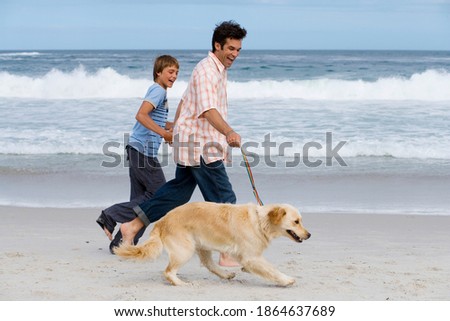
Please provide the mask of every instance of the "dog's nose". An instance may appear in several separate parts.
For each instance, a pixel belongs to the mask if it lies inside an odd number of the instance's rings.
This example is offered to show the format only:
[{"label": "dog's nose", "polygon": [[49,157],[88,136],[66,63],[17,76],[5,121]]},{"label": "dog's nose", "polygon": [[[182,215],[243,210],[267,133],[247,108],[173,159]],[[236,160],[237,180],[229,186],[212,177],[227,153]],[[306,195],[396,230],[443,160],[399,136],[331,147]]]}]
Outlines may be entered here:
[{"label": "dog's nose", "polygon": [[309,239],[311,237],[311,233],[307,232],[307,236],[306,239]]}]

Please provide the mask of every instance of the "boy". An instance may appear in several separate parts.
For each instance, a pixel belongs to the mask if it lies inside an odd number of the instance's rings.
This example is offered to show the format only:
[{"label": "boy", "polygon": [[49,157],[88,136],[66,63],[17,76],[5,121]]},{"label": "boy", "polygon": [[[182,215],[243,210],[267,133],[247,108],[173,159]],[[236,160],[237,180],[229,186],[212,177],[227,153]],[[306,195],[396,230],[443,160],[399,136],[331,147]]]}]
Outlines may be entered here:
[{"label": "boy", "polygon": [[[162,139],[168,142],[172,142],[172,123],[167,122],[168,111],[167,98],[167,89],[172,87],[178,76],[179,64],[175,58],[168,55],[156,57],[154,64],[153,73],[154,84],[150,86],[136,115],[136,122],[133,128],[129,143],[126,148],[129,162],[129,172],[131,189],[130,194],[130,202],[116,204],[102,211],[97,222],[111,241],[110,246],[111,254],[114,247],[120,244],[122,237],[120,230],[113,239],[113,232],[117,222],[123,223],[134,219],[134,215],[128,216],[129,211],[123,211],[124,207],[131,205],[135,206],[140,203],[152,197],[156,190],[163,185],[166,181],[157,156]],[[145,227],[134,238],[135,245],[144,232]]]}]

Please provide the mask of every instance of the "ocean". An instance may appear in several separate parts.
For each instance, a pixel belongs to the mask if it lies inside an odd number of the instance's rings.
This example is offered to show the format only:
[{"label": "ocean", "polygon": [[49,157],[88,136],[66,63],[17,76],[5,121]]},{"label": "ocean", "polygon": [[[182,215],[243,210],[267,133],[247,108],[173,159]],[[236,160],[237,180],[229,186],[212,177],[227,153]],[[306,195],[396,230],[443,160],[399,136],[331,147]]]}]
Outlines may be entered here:
[{"label": "ocean", "polygon": [[[228,72],[229,123],[242,137],[260,196],[266,202],[288,202],[307,212],[439,215],[450,215],[450,51],[253,51],[244,49]],[[158,50],[40,51],[0,51],[0,205],[48,207],[104,207],[127,200],[129,192],[128,172],[123,157],[123,147],[135,121],[134,116],[152,79],[153,59],[160,54],[171,54],[180,61],[180,72],[177,82],[168,92],[170,115],[172,119],[195,64],[207,55],[207,50]],[[240,202],[255,202],[239,149],[233,149],[233,163],[227,169]],[[164,145],[159,154],[167,179],[173,178],[174,168],[171,147]],[[193,198],[200,200],[198,192]]]}]

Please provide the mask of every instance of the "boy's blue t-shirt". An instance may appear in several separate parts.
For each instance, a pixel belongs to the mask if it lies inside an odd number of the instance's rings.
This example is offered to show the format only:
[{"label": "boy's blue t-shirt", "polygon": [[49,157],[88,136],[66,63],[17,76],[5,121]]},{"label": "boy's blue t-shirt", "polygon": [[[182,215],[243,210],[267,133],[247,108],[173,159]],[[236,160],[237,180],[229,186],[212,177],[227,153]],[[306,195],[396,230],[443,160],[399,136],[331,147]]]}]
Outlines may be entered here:
[{"label": "boy's blue t-shirt", "polygon": [[[142,124],[137,121],[134,126],[129,141],[129,145],[145,155],[152,157],[156,157],[162,140],[161,136],[143,126]],[[155,107],[149,115],[155,123],[164,128],[168,117],[168,107],[166,94],[167,94],[166,90],[156,83],[154,83],[148,90],[143,100],[149,102]]]}]

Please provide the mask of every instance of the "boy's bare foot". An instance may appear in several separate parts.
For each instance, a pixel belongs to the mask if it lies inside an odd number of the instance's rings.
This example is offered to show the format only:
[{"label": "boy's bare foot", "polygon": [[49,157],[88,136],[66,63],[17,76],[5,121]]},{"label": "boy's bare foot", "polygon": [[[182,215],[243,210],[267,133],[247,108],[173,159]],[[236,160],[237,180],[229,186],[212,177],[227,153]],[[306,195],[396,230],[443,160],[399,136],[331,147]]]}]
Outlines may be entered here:
[{"label": "boy's bare foot", "polygon": [[122,243],[130,245],[134,245],[134,239],[137,234],[144,225],[142,221],[139,218],[135,218],[135,219],[129,222],[121,224],[120,229],[120,230],[122,234]]},{"label": "boy's bare foot", "polygon": [[219,259],[219,264],[220,266],[229,267],[240,267],[241,265],[231,256],[225,253],[221,253]]}]

